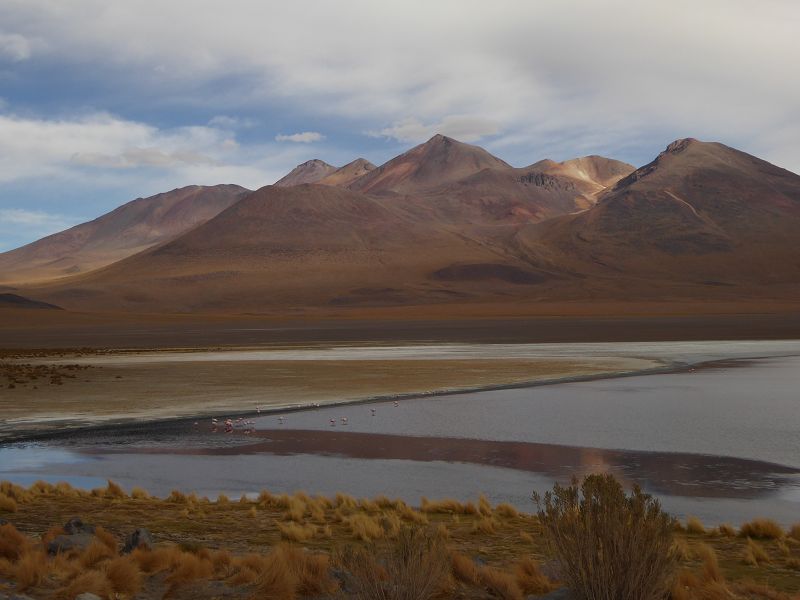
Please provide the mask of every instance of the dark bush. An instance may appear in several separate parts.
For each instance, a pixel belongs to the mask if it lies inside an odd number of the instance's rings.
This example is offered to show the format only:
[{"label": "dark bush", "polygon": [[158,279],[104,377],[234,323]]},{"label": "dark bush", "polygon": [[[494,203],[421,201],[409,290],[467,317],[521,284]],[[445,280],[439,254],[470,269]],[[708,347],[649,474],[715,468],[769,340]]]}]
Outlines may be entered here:
[{"label": "dark bush", "polygon": [[580,486],[576,480],[568,488],[557,485],[543,497],[533,494],[549,546],[560,564],[564,581],[577,597],[584,600],[659,600],[668,597],[676,565],[673,543],[674,519],[662,510],[659,502],[636,487],[628,496],[613,475],[589,475]]}]

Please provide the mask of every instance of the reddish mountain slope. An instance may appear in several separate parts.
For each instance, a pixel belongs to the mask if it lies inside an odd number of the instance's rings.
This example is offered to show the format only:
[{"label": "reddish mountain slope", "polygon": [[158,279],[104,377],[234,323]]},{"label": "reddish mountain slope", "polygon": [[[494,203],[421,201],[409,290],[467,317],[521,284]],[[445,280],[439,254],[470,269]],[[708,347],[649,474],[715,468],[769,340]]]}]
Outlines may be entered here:
[{"label": "reddish mountain slope", "polygon": [[[597,205],[582,213],[560,217],[522,229],[516,237],[522,253],[536,264],[598,280],[658,282],[659,289],[667,282],[713,287],[744,286],[752,290],[759,286],[773,285],[775,293],[800,282],[800,262],[797,258],[796,246],[800,235],[800,177],[757,158],[720,144],[687,139],[674,142],[652,162],[619,181],[613,188],[602,194]],[[627,288],[631,294],[645,293],[648,284],[639,283],[637,288]]]},{"label": "reddish mountain slope", "polygon": [[84,272],[101,267],[178,236],[213,217],[236,202],[250,190],[235,185],[191,186],[145,198],[136,199],[92,221],[84,223],[11,251],[0,254],[0,282],[15,282],[45,280]]},{"label": "reddish mountain slope", "polygon": [[540,275],[529,271],[524,263],[431,223],[417,220],[396,206],[392,199],[381,199],[330,186],[302,185],[285,188],[270,186],[260,189],[208,222],[173,241],[90,274],[60,284],[37,288],[38,295],[73,309],[123,308],[144,311],[257,311],[266,307],[357,304],[398,304],[434,302],[455,297],[490,297],[508,292],[507,288],[534,283]]}]

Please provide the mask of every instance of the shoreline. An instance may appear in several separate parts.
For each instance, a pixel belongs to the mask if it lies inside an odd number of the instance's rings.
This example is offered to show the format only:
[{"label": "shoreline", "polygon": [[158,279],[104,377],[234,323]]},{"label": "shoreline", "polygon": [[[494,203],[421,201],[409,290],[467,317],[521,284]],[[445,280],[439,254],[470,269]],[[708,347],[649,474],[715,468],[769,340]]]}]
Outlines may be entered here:
[{"label": "shoreline", "polygon": [[[94,433],[104,434],[108,433],[137,431],[146,426],[164,428],[222,416],[231,418],[261,416],[282,413],[290,413],[341,406],[355,406],[381,402],[441,397],[453,395],[539,387],[544,386],[679,372],[692,367],[692,363],[649,359],[664,364],[655,367],[612,372],[545,378],[519,382],[492,384],[427,391],[376,395],[363,398],[347,399],[316,403],[276,405],[262,407],[261,412],[251,411],[209,411],[190,416],[177,416],[168,418],[134,417],[124,421],[88,423],[84,425],[65,426],[69,429],[56,429],[45,431],[34,429],[20,429],[18,435],[10,435],[0,432],[0,448],[16,444],[32,442],[46,442]],[[729,358],[696,363],[697,367],[730,360]]]}]

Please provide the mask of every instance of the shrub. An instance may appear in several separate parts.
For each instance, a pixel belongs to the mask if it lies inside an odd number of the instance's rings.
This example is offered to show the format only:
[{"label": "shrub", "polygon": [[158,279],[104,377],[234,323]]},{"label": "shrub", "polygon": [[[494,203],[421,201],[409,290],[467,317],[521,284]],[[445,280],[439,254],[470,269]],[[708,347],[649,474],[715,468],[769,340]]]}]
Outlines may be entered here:
[{"label": "shrub", "polygon": [[359,600],[429,600],[442,592],[450,569],[450,558],[443,541],[431,532],[418,528],[404,528],[395,543],[383,549],[371,543],[363,547],[348,546],[340,554],[338,562],[352,577],[353,597]]},{"label": "shrub", "polygon": [[579,596],[588,600],[631,598],[639,600],[660,599],[666,597],[670,588],[676,564],[673,543],[674,519],[661,510],[660,502],[635,487],[629,497],[612,475],[589,475],[579,487],[576,480],[567,488],[556,484],[552,492],[547,492],[543,498],[534,493],[534,499],[539,507],[538,516],[543,526],[548,544],[560,563],[565,581]]},{"label": "shrub", "polygon": [[780,539],[784,537],[785,533],[779,524],[772,520],[762,518],[743,524],[740,530],[740,536],[757,539]]}]

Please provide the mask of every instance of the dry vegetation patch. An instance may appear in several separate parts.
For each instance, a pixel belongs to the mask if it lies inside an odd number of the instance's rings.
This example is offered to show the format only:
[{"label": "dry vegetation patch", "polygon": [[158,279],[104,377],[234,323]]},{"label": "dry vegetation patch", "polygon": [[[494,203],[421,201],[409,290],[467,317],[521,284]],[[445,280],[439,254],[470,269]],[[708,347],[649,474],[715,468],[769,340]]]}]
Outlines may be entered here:
[{"label": "dry vegetation patch", "polygon": [[[106,598],[207,598],[225,596],[236,598],[320,598],[347,597],[392,598],[525,598],[554,590],[564,584],[551,580],[559,555],[547,546],[547,522],[504,505],[492,506],[485,498],[471,504],[450,500],[424,502],[421,511],[401,501],[382,497],[362,501],[340,493],[335,499],[263,492],[257,498],[218,502],[177,491],[165,499],[153,498],[142,489],[130,494],[115,484],[89,491],[39,482],[27,488],[0,482],[0,493],[16,503],[16,511],[0,515],[14,523],[0,526],[0,580],[11,581],[35,598],[71,598],[87,590]],[[671,530],[671,551],[678,566],[677,575],[667,583],[672,600],[739,599],[787,599],[800,588],[800,544],[792,535],[800,530],[799,525],[780,538],[755,539],[703,527],[704,533]],[[97,526],[88,546],[56,555],[47,554],[48,543],[66,531],[60,526],[76,515]],[[156,535],[157,545],[121,555],[124,538],[134,527],[146,527]],[[412,578],[411,570],[425,575],[419,580]],[[383,595],[368,595],[378,588]]]}]

